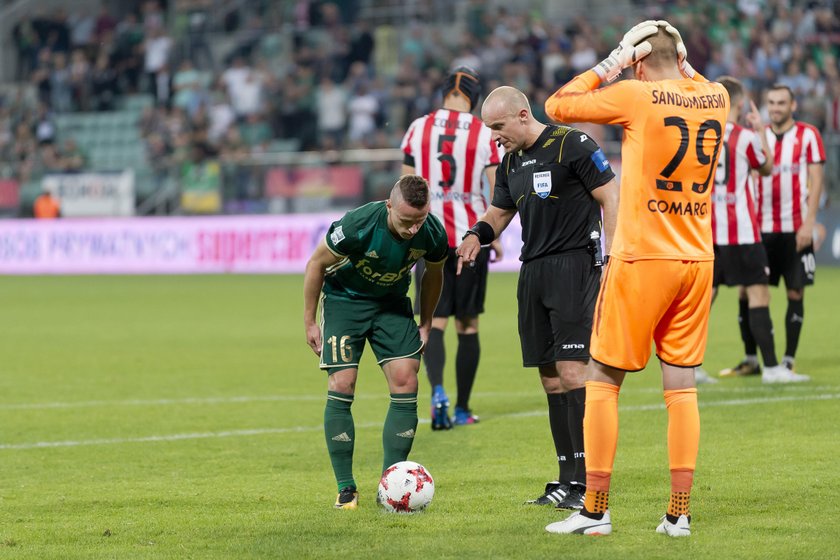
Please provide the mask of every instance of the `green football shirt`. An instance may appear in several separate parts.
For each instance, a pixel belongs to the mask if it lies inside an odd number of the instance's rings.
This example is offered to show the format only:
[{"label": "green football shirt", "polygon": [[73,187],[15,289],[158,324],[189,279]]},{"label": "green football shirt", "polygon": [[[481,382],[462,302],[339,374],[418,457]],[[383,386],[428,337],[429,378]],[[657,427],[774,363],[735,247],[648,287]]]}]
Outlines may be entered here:
[{"label": "green football shirt", "polygon": [[387,224],[387,209],[385,200],[366,204],[345,214],[341,219],[331,224],[326,237],[326,245],[336,256],[343,257],[341,261],[327,270],[323,291],[327,294],[356,299],[384,299],[407,296],[411,280],[411,270],[420,257],[431,263],[443,262],[448,254],[448,244],[446,232],[439,219],[430,214],[416,235],[409,239],[403,239],[391,233]]}]

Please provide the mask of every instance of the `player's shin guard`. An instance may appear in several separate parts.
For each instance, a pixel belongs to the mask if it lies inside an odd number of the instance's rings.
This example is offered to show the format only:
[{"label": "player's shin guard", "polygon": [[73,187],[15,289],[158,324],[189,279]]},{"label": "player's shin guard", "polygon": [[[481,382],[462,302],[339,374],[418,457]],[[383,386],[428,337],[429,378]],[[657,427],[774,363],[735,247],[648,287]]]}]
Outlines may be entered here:
[{"label": "player's shin guard", "polygon": [[671,477],[671,495],[667,512],[669,520],[673,523],[681,515],[689,516],[689,505],[690,495],[699,447],[700,431],[700,422],[696,388],[664,391],[665,402],[668,413],[668,448]]},{"label": "player's shin guard", "polygon": [[559,476],[557,480],[562,484],[569,485],[574,477],[573,451],[568,422],[568,406],[566,393],[553,393],[547,395],[550,428],[557,456],[559,468]]},{"label": "player's shin guard", "polygon": [[607,511],[611,474],[613,467],[618,437],[618,403],[619,387],[608,383],[587,381],[583,430],[586,459],[586,495],[582,515],[599,516]]},{"label": "player's shin guard", "polygon": [[456,364],[457,398],[456,407],[466,410],[470,410],[469,403],[472,389],[475,379],[480,357],[480,345],[478,333],[471,334],[458,334],[458,347],[456,355]]},{"label": "player's shin guard", "polygon": [[761,352],[764,365],[765,368],[778,365],[775,349],[772,321],[769,309],[769,307],[765,307],[749,308],[749,321],[752,334]]},{"label": "player's shin guard", "polygon": [[329,391],[324,416],[324,429],[327,447],[338,486],[339,491],[348,486],[355,486],[352,470],[353,455],[355,439],[354,423],[351,411],[354,396],[337,392]]},{"label": "player's shin guard", "polygon": [[739,308],[738,321],[742,340],[744,344],[745,354],[747,356],[752,356],[756,355],[757,347],[756,341],[750,327],[750,323],[748,299],[739,299]]},{"label": "player's shin guard", "polygon": [[788,299],[788,304],[785,321],[786,321],[786,348],[785,355],[791,358],[795,357],[804,320],[804,300],[798,300]]},{"label": "player's shin guard", "polygon": [[384,455],[383,466],[383,471],[393,464],[407,459],[413,443],[418,422],[417,411],[417,393],[403,393],[401,394],[390,394],[391,401],[384,425],[382,434]]},{"label": "player's shin guard", "polygon": [[435,328],[430,329],[428,338],[423,353],[423,361],[425,365],[428,378],[432,388],[443,384],[443,376],[445,361],[444,330]]}]

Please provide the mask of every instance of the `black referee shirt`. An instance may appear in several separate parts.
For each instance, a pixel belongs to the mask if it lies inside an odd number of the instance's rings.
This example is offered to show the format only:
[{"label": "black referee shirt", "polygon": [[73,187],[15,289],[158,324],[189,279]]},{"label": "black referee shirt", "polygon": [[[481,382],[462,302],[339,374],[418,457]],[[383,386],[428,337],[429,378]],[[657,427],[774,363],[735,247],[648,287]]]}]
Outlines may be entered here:
[{"label": "black referee shirt", "polygon": [[584,133],[571,127],[548,125],[533,145],[527,149],[507,154],[497,169],[495,189],[492,205],[504,209],[516,209],[520,215],[523,246],[520,258],[523,262],[549,255],[588,248],[592,231],[600,231],[600,206],[590,192],[605,184],[615,176],[601,148]]}]

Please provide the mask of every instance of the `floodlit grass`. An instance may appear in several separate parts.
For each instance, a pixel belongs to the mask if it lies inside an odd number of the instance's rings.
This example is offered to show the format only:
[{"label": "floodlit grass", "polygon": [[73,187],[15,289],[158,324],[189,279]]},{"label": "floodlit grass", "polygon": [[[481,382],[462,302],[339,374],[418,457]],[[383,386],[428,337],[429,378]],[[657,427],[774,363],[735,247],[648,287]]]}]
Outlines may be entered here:
[{"label": "floodlit grass", "polygon": [[[669,490],[665,438],[666,420],[657,365],[628,378],[621,396],[621,431],[612,493],[613,536],[599,539],[550,535],[542,527],[566,514],[521,504],[556,475],[545,402],[535,370],[522,369],[516,327],[515,275],[494,274],[482,326],[483,355],[472,404],[482,423],[440,434],[421,423],[411,458],[426,465],[436,479],[436,498],[428,511],[411,517],[380,512],[373,502],[381,459],[381,425],[388,406],[386,385],[368,349],[364,357],[353,411],[357,427],[355,474],[361,490],[359,511],[334,511],[335,487],[321,428],[326,381],[303,337],[300,276],[0,278],[0,558],[294,558],[354,556],[373,558],[835,558],[840,541],[837,413],[840,400],[837,299],[840,270],[823,268],[806,297],[806,321],[796,367],[814,378],[810,384],[764,388],[756,378],[731,380],[700,388],[702,439],[693,503],[693,536],[685,540],[666,539],[653,531],[665,508]],[[723,290],[713,311],[706,368],[713,373],[741,358],[734,290]],[[778,353],[784,349],[784,293],[772,290]],[[454,397],[454,332],[447,332],[450,355],[445,381]],[[428,388],[421,379],[421,419],[428,419]]]}]

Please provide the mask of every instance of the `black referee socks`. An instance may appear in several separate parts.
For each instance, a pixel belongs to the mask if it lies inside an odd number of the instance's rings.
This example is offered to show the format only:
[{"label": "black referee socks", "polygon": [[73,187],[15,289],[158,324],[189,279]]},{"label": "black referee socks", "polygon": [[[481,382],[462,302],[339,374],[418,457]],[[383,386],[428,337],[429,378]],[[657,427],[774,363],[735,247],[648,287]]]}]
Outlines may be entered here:
[{"label": "black referee socks", "polygon": [[778,365],[776,356],[772,323],[769,307],[749,308],[749,328],[761,352],[764,366],[766,368]]},{"label": "black referee socks", "polygon": [[795,357],[804,320],[804,300],[796,300],[788,299],[788,305],[786,315],[786,347],[785,356]]}]

